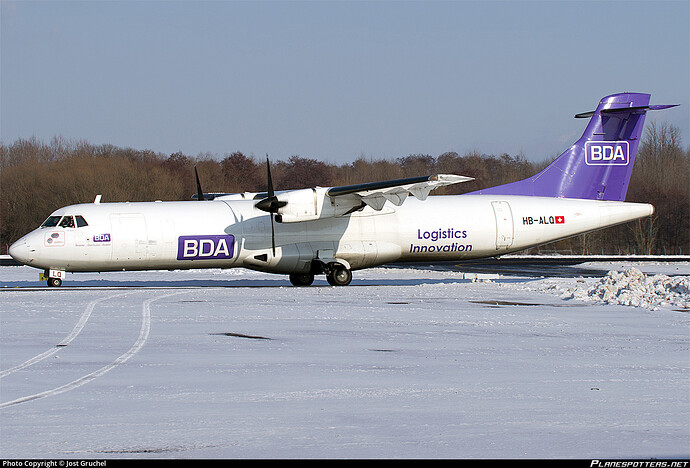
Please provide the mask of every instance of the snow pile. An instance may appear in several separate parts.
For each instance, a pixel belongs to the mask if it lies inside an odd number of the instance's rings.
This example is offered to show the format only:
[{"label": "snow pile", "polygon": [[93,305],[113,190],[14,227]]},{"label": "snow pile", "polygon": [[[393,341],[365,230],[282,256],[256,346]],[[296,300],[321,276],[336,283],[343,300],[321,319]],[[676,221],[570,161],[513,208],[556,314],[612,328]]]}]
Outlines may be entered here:
[{"label": "snow pile", "polygon": [[686,276],[679,276],[671,277],[664,275],[647,276],[638,269],[634,268],[629,268],[622,272],[610,271],[602,278],[591,286],[577,286],[573,288],[560,288],[563,292],[563,298],[570,299],[590,300],[608,304],[617,304],[656,309],[660,306],[668,305],[685,308],[690,307],[690,278]]}]

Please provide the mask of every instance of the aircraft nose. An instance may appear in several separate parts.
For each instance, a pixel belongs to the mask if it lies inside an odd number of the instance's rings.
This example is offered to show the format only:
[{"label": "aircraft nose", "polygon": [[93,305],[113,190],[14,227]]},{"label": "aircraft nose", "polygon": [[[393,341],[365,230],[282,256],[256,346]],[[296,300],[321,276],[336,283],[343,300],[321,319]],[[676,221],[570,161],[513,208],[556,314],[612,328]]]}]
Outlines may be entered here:
[{"label": "aircraft nose", "polygon": [[11,245],[8,250],[9,255],[14,259],[19,262],[23,264],[28,264],[33,260],[32,255],[33,252],[29,245],[25,239],[20,239]]}]

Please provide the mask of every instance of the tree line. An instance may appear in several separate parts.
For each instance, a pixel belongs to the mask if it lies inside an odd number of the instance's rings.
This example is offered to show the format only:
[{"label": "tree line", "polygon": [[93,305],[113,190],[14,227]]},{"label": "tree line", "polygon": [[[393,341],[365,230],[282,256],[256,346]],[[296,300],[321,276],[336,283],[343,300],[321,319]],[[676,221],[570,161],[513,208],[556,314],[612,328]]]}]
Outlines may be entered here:
[{"label": "tree line", "polygon": [[[109,145],[98,145],[56,137],[47,143],[35,139],[19,139],[10,144],[0,143],[0,226],[1,252],[6,254],[9,244],[36,227],[55,209],[71,204],[91,202],[100,193],[105,201],[189,200],[196,191],[194,171],[196,165],[204,192],[261,192],[266,190],[266,161],[238,151],[220,156],[207,153],[192,156],[177,152],[170,155]],[[528,253],[613,254],[690,254],[690,147],[682,149],[679,128],[666,123],[658,125],[652,122],[648,126],[639,149],[626,200],[653,204],[656,209],[652,217],[612,228],[567,239],[534,249]],[[334,164],[295,155],[284,161],[271,162],[271,170],[276,190],[353,184],[439,173],[448,173],[474,177],[473,181],[442,188],[431,194],[461,194],[530,177],[551,162],[532,163],[522,155],[487,155],[474,151],[461,155],[451,151],[437,156],[417,154],[391,159],[358,158],[352,163]]]}]

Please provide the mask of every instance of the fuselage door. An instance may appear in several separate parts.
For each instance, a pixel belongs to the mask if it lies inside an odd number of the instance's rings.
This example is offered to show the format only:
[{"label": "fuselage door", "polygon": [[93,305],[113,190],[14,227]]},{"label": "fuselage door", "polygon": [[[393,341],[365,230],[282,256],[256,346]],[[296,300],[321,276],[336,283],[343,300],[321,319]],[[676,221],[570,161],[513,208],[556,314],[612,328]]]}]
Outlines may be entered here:
[{"label": "fuselage door", "polygon": [[511,210],[508,202],[502,201],[493,201],[492,204],[496,221],[496,249],[507,249],[513,244],[513,219]]},{"label": "fuselage door", "polygon": [[143,215],[126,213],[124,214],[113,214],[110,216],[112,231],[111,230],[112,246],[112,260],[127,261],[147,260],[148,238],[146,221]]}]

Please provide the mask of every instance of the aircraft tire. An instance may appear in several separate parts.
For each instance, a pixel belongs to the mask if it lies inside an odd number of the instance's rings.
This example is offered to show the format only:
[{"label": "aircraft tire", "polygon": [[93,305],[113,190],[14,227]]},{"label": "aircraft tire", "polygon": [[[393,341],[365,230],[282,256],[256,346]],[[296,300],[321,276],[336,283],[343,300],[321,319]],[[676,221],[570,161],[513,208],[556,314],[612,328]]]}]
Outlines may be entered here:
[{"label": "aircraft tire", "polygon": [[289,275],[290,281],[294,286],[309,286],[313,283],[314,279],[314,275],[309,273],[303,274],[298,273],[294,273]]},{"label": "aircraft tire", "polygon": [[47,283],[48,286],[51,287],[60,287],[62,284],[62,280],[59,278],[48,278]]},{"label": "aircraft tire", "polygon": [[326,277],[329,284],[333,286],[345,286],[349,285],[352,279],[352,274],[351,270],[341,265],[336,265],[327,273]]}]

